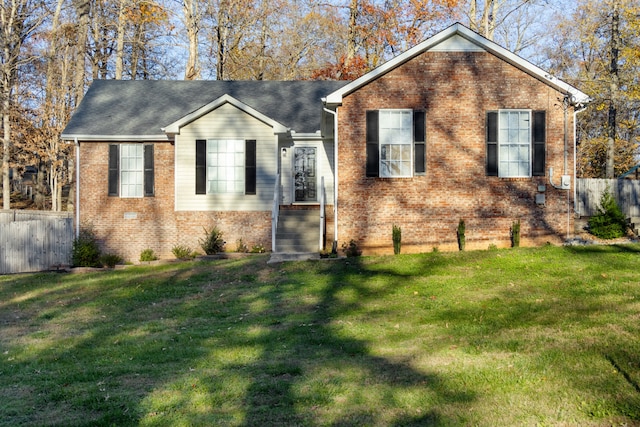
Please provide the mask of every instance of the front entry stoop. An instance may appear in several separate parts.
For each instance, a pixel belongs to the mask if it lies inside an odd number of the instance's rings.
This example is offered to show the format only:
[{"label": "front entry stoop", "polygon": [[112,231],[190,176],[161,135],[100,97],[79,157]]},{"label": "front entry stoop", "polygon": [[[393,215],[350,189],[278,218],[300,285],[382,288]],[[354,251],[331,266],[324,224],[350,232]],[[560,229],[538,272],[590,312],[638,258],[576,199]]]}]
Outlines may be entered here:
[{"label": "front entry stoop", "polygon": [[297,260],[319,259],[319,231],[320,211],[317,209],[300,209],[294,210],[284,209],[280,211],[277,231],[276,232],[276,249],[271,258],[270,262],[275,262]]}]

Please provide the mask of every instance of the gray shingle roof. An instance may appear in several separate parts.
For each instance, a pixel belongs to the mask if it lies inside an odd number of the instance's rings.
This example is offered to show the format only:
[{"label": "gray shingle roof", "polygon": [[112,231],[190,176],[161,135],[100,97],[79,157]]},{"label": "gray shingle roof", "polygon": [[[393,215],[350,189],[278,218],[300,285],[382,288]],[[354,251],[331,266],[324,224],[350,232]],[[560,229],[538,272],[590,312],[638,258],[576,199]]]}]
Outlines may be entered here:
[{"label": "gray shingle roof", "polygon": [[310,133],[319,130],[322,113],[322,98],[348,83],[343,81],[154,81],[96,80],[91,85],[80,105],[63,132],[63,139],[70,139],[74,137],[99,136],[113,137],[122,136],[139,136],[162,135],[162,128],[222,96],[227,94],[298,133]]}]

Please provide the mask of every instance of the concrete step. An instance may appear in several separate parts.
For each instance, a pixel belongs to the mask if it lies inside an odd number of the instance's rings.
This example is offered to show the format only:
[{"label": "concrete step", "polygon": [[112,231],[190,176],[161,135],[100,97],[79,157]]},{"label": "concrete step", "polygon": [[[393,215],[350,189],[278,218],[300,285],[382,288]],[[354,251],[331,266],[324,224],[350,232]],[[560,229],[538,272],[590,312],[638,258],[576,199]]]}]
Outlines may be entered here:
[{"label": "concrete step", "polygon": [[293,254],[300,253],[311,253],[318,252],[319,226],[319,210],[281,210],[278,223],[278,228],[276,232],[276,253],[289,253]]}]

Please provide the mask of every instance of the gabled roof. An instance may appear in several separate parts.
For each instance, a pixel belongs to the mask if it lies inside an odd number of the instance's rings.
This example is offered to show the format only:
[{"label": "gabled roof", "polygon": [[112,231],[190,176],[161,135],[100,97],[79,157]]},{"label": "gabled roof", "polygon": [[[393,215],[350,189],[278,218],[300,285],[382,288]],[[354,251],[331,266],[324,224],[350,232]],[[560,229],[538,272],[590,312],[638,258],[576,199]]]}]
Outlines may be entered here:
[{"label": "gabled roof", "polygon": [[289,129],[301,133],[312,133],[321,129],[322,109],[321,98],[347,83],[334,81],[201,81],[95,80],[61,135],[64,140],[77,139],[83,141],[128,141],[165,140],[169,138],[163,129],[173,130],[176,125],[184,123],[221,101],[230,102],[257,118],[277,127],[274,131]]},{"label": "gabled roof", "polygon": [[240,110],[269,125],[274,128],[274,133],[284,133],[290,130],[286,126],[266,116],[258,111],[227,94],[226,94],[212,102],[185,116],[163,128],[163,131],[168,134],[176,134],[180,132],[180,128],[192,122],[223,105],[228,103],[234,106]]},{"label": "gabled roof", "polygon": [[342,98],[381,76],[398,67],[415,57],[429,50],[452,51],[486,51],[492,54],[551,86],[562,93],[571,95],[573,105],[584,105],[590,101],[590,97],[576,88],[552,76],[548,73],[535,65],[471,30],[460,23],[456,23],[378,67],[350,83],[340,88],[326,97],[325,103],[331,105],[338,105],[342,103]]}]

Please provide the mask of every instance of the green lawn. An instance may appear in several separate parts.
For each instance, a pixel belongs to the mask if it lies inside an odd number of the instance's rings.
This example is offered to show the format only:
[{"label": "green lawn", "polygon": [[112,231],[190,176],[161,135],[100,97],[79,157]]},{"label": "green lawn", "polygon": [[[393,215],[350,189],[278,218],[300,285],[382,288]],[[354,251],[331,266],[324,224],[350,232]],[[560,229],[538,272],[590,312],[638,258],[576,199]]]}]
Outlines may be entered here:
[{"label": "green lawn", "polygon": [[553,247],[362,258],[267,265],[267,254],[241,259],[179,263],[82,274],[56,273],[0,276],[0,426],[38,425],[247,426],[370,426],[439,425],[508,426],[520,425],[607,426],[640,425],[640,246]]}]

